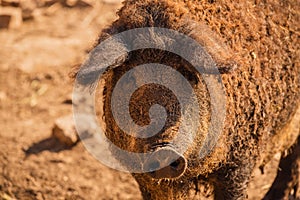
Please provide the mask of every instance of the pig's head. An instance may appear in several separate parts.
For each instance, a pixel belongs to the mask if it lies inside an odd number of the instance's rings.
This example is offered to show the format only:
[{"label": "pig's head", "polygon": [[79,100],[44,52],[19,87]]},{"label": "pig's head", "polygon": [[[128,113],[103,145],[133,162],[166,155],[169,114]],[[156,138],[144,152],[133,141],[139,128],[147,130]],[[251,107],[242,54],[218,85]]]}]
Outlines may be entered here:
[{"label": "pig's head", "polygon": [[[186,196],[185,186],[187,189],[199,175],[204,176],[214,170],[225,157],[226,151],[226,146],[219,145],[210,150],[205,157],[199,157],[199,153],[204,145],[204,140],[212,136],[208,135],[212,119],[212,108],[211,95],[203,76],[214,76],[214,70],[203,70],[201,74],[189,61],[174,53],[162,49],[144,48],[139,48],[133,51],[125,51],[131,46],[149,43],[149,38],[145,37],[137,38],[129,34],[126,45],[123,40],[114,40],[107,51],[122,49],[126,52],[119,56],[100,78],[96,97],[97,113],[99,121],[105,128],[105,135],[114,145],[123,150],[134,153],[151,153],[148,157],[139,156],[127,158],[116,152],[111,153],[126,167],[130,170],[134,166],[142,166],[145,171],[133,174],[140,186],[144,197],[156,198],[162,195],[172,194],[173,199]],[[232,61],[233,54],[229,51],[208,27],[198,22],[194,22],[185,9],[181,4],[167,1],[149,1],[146,5],[145,1],[126,1],[123,8],[118,12],[120,18],[108,28],[104,30],[99,40],[99,44],[114,35],[131,29],[149,27],[159,27],[174,30],[186,35],[199,43],[205,54],[210,55],[217,67],[218,75],[229,72],[235,65]],[[165,123],[158,130],[156,134],[137,137],[137,129],[126,123],[121,128],[118,122],[126,121],[128,116],[133,123],[140,127],[147,127],[153,123],[153,119],[157,121],[161,120]],[[175,46],[176,40],[167,40],[164,35],[151,32],[146,32],[158,46]],[[190,57],[200,60],[203,54],[197,53],[186,43],[180,43],[181,51],[187,51]],[[93,82],[98,78],[92,70],[87,71],[80,80],[85,83]],[[151,83],[149,76],[161,76],[163,84]],[[157,66],[155,71],[146,67],[137,67],[151,63],[157,63],[152,65]],[[128,101],[128,109],[118,109],[118,105],[122,105],[123,101]],[[190,92],[184,86],[187,82],[195,95],[191,97]],[[121,89],[115,90],[123,76],[124,81]],[[223,144],[224,137],[222,135],[216,140]],[[197,105],[196,114],[193,106],[192,101],[196,101]],[[170,86],[170,85],[176,87],[176,95]],[[157,115],[156,110],[162,109],[165,110]],[[121,116],[117,121],[115,118],[116,113]],[[173,75],[174,71],[179,72],[179,76]],[[123,98],[130,93],[130,99]],[[211,138],[211,143],[215,142],[216,138]],[[164,70],[164,66],[169,66],[168,70]],[[127,73],[131,74],[124,79]],[[131,94],[127,89],[132,89]],[[183,117],[188,123],[183,122]],[[183,106],[181,99],[185,102]]]}]

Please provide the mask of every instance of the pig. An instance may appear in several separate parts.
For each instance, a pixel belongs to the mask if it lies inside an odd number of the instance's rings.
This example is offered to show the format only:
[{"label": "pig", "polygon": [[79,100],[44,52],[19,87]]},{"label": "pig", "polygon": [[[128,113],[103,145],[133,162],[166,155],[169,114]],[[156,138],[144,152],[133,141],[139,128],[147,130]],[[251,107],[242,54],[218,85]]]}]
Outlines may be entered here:
[{"label": "pig", "polygon": [[[159,49],[140,49],[127,53],[106,70],[99,80],[95,71],[89,70],[82,71],[81,76],[82,85],[97,81],[102,81],[104,87],[97,93],[96,101],[99,106],[98,119],[105,127],[105,135],[113,144],[126,151],[133,152],[153,152],[166,155],[166,160],[154,156],[149,163],[147,160],[128,160],[118,157],[115,152],[111,153],[126,166],[136,162],[142,162],[150,169],[144,173],[132,172],[132,176],[136,179],[144,199],[190,199],[194,197],[193,191],[198,191],[199,184],[207,186],[216,200],[234,200],[247,198],[247,187],[255,167],[263,168],[277,152],[283,152],[293,147],[300,133],[300,81],[299,52],[300,48],[299,33],[299,15],[300,5],[298,1],[291,0],[283,1],[265,1],[255,0],[251,1],[207,0],[203,1],[169,0],[125,0],[122,7],[118,12],[118,19],[101,32],[97,45],[116,34],[137,28],[158,27],[177,31],[194,39],[214,61],[218,70],[224,89],[226,104],[224,105],[225,111],[224,125],[214,147],[203,157],[199,157],[204,135],[208,132],[210,122],[212,118],[212,104],[209,92],[203,76],[210,71],[200,74],[189,62],[178,55]],[[159,63],[171,67],[180,73],[189,82],[195,93],[201,112],[198,123],[197,133],[184,153],[178,151],[192,135],[187,131],[179,144],[172,144],[180,126],[180,105],[177,98],[168,88],[155,84],[147,84],[137,89],[131,98],[129,108],[131,118],[138,125],[145,126],[150,124],[150,108],[156,104],[164,107],[167,115],[164,127],[157,135],[146,138],[137,138],[123,131],[118,125],[111,110],[113,92],[118,82],[127,71],[146,63]],[[127,49],[126,45],[119,41],[114,45],[110,45],[112,49]],[[146,78],[138,73],[133,75],[133,85]],[[178,158],[166,166],[167,155],[174,155]],[[158,43],[164,41],[154,31],[152,36]],[[170,76],[166,82],[171,84],[176,80]],[[193,55],[193,50],[188,46],[184,47]],[[157,170],[151,170],[158,166],[164,166]],[[127,95],[125,91],[118,96]]]}]

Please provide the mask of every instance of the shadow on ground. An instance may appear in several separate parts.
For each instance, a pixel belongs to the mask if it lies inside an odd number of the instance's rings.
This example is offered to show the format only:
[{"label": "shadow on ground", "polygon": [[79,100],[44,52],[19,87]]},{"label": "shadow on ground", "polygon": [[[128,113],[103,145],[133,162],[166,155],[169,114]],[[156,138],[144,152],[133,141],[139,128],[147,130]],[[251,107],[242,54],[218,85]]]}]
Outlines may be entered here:
[{"label": "shadow on ground", "polygon": [[65,150],[69,150],[73,148],[71,147],[66,145],[59,142],[56,138],[52,137],[51,137],[44,139],[37,143],[34,143],[27,149],[22,150],[25,152],[26,156],[28,156],[32,154],[38,154],[44,151],[57,152],[59,152]]}]

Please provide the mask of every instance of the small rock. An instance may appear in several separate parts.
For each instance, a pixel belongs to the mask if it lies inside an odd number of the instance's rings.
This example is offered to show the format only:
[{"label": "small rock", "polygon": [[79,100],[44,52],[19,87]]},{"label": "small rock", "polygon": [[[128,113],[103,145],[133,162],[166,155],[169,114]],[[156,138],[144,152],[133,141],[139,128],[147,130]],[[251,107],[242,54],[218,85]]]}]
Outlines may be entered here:
[{"label": "small rock", "polygon": [[73,7],[76,5],[77,1],[78,0],[67,0],[64,2],[66,6]]},{"label": "small rock", "polygon": [[252,51],[251,53],[250,51],[250,54],[252,58],[252,59],[256,59],[257,58],[256,53]]},{"label": "small rock", "polygon": [[14,198],[5,193],[0,193],[0,199],[3,200],[16,200]]},{"label": "small rock", "polygon": [[74,145],[78,142],[79,138],[76,132],[75,126],[73,118],[73,115],[69,115],[57,119],[53,128],[52,133],[53,137],[57,138],[60,142],[67,145],[68,146],[72,146]]},{"label": "small rock", "polygon": [[21,0],[20,6],[22,9],[22,16],[23,20],[33,19],[34,18],[34,14],[33,14],[35,9],[37,8],[37,3],[35,1],[31,0],[23,0],[22,2]]}]

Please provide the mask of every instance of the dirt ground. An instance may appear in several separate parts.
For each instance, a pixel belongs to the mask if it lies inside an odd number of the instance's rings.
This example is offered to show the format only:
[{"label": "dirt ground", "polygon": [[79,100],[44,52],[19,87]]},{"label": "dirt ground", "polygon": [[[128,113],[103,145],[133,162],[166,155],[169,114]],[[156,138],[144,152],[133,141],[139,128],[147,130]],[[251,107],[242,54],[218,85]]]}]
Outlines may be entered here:
[{"label": "dirt ground", "polygon": [[[120,7],[120,3],[105,3],[99,0],[93,7],[65,7],[59,4],[55,4],[49,7],[38,9],[33,19],[26,20],[19,27],[12,29],[0,29],[0,177],[0,200],[23,199],[85,199],[89,200],[108,199],[142,199],[137,184],[129,174],[123,173],[107,168],[95,159],[88,153],[80,142],[72,148],[68,148],[62,145],[55,139],[51,137],[52,128],[56,119],[72,113],[72,106],[70,102],[72,91],[72,81],[67,77],[73,66],[82,62],[102,29],[116,18],[115,12]],[[267,168],[264,176],[257,169],[254,174],[257,180],[251,187],[249,194],[250,199],[259,199],[265,194],[274,178],[279,156]]]}]

